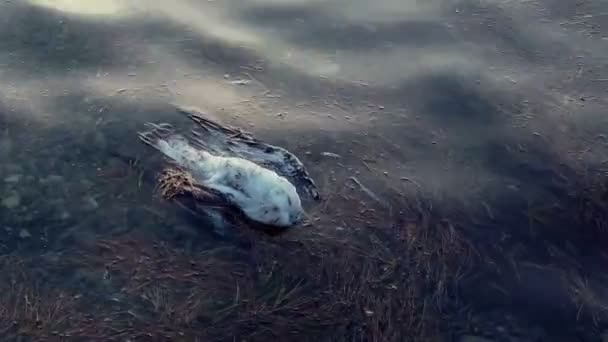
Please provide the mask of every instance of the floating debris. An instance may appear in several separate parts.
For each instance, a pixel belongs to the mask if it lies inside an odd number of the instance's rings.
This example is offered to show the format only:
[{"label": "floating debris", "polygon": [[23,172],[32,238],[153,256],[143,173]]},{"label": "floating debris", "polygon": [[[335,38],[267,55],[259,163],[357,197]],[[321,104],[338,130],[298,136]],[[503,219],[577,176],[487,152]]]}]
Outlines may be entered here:
[{"label": "floating debris", "polygon": [[341,158],[341,156],[335,153],[329,152],[322,152],[321,155],[326,157],[337,158],[335,159]]},{"label": "floating debris", "polygon": [[231,84],[236,85],[247,85],[251,83],[251,80],[242,79],[240,80],[236,80],[230,81]]},{"label": "floating debris", "polygon": [[360,187],[363,192],[364,192],[370,197],[379,203],[384,204],[382,200],[373,192],[361,183],[356,177],[352,176],[348,178],[351,180]]}]

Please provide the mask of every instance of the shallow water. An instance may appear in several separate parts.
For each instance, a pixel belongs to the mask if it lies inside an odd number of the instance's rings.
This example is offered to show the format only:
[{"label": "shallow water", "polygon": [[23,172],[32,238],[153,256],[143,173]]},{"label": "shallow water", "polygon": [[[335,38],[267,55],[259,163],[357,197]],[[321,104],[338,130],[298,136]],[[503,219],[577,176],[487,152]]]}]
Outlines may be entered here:
[{"label": "shallow water", "polygon": [[[88,340],[126,339],[149,340],[179,339],[262,340],[271,336],[280,340],[420,340],[411,331],[428,333],[426,323],[396,326],[409,319],[378,304],[392,302],[405,309],[400,296],[410,289],[424,303],[411,309],[412,316],[424,316],[429,285],[452,305],[438,305],[431,335],[440,340],[457,340],[466,335],[484,336],[495,341],[597,341],[607,322],[603,223],[604,193],[585,195],[586,187],[604,183],[607,121],[604,117],[608,48],[607,5],[599,1],[462,1],[176,0],[171,7],[160,1],[27,0],[0,2],[0,250],[6,281],[3,301],[19,309],[0,311],[0,333],[9,339],[21,334],[40,339],[51,330]],[[173,104],[198,108],[217,119],[252,132],[257,138],[286,148],[298,155],[324,192],[324,203],[309,206],[313,224],[275,238],[246,232],[217,232],[155,194],[154,175],[162,168],[160,157],[137,140],[137,134],[148,121],[187,125],[189,121],[173,110]],[[413,258],[400,243],[411,240],[414,225],[424,226],[423,221],[454,228],[477,257],[472,269],[429,280],[424,286],[400,284]],[[375,301],[359,302],[342,290],[340,304],[351,308],[336,321],[303,313],[313,309],[296,300],[293,308],[278,305],[293,298],[319,297],[339,288],[322,264],[332,258],[340,258],[349,245],[368,257],[349,265],[366,283]],[[79,314],[113,324],[99,328],[80,320],[34,329],[21,299],[29,287],[41,298],[72,298]],[[163,316],[168,302],[195,288],[211,301],[193,309],[190,296],[174,310],[187,313],[180,320]],[[150,299],[149,284],[140,279],[158,280],[166,306]],[[260,321],[252,320],[250,303],[275,304]],[[446,246],[428,252],[431,267],[438,267]],[[224,301],[240,303],[235,317],[222,316]],[[141,332],[166,322],[166,329],[146,337]],[[162,283],[154,273],[178,278],[177,283]],[[591,219],[581,212],[591,202]],[[455,285],[439,292],[442,281]],[[252,273],[246,280],[231,276]],[[199,326],[214,326],[203,334]],[[423,198],[424,208],[412,204]]]}]

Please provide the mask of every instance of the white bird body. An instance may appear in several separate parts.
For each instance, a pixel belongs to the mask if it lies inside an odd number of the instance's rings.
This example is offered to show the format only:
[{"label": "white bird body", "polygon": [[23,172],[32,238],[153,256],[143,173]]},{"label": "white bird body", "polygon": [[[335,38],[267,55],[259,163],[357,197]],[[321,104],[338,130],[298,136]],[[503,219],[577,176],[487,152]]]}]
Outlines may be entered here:
[{"label": "white bird body", "polygon": [[190,145],[186,139],[178,135],[173,135],[163,139],[155,140],[156,147],[166,156],[182,167],[188,170],[198,183],[225,195],[226,199],[239,208],[251,219],[258,222],[271,225],[287,227],[301,222],[305,216],[299,196],[294,185],[274,171],[260,166],[246,159],[231,157],[216,156],[206,151],[197,149]]}]

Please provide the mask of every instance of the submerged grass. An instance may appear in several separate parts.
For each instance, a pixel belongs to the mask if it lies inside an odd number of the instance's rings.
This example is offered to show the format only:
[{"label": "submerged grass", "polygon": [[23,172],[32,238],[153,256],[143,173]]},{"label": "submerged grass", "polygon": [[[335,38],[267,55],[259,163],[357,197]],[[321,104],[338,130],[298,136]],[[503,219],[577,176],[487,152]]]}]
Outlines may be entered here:
[{"label": "submerged grass", "polygon": [[[477,249],[465,234],[461,222],[452,221],[423,197],[392,196],[387,202],[391,205],[370,205],[369,198],[353,194],[353,190],[337,188],[328,198],[311,213],[312,225],[273,237],[259,231],[240,227],[232,240],[209,249],[185,250],[170,241],[160,242],[154,234],[141,232],[98,240],[94,243],[75,247],[61,256],[61,271],[42,262],[6,256],[0,259],[0,273],[10,275],[0,280],[0,337],[10,341],[24,336],[34,340],[131,341],[266,341],[270,340],[309,341],[440,341],[448,334],[467,328],[470,307],[460,297],[460,287],[479,270],[479,264],[492,264],[483,248]],[[571,197],[567,211],[555,216],[561,219],[569,215],[576,227],[602,233],[605,222],[606,189],[604,185],[585,188]],[[598,326],[606,322],[606,309],[600,287],[581,272],[572,272],[567,279],[570,296],[577,309],[572,321],[590,318]],[[105,285],[88,290],[74,287],[58,279],[67,272],[83,268],[98,275],[97,279]],[[189,181],[178,171],[164,176],[187,185]],[[560,246],[552,246],[564,258],[571,254]],[[38,274],[46,267],[46,278],[58,278],[50,282]],[[500,289],[507,296],[510,288]],[[513,266],[523,261],[516,259]]]},{"label": "submerged grass", "polygon": [[82,296],[67,289],[57,288],[45,283],[33,270],[35,265],[40,261],[32,259],[28,260],[13,256],[0,257],[0,266],[3,276],[0,282],[0,336],[3,341],[22,341],[24,337],[34,341],[64,341],[83,340],[78,338],[87,337],[88,340],[100,340],[117,335],[118,330],[114,329],[104,321],[98,321],[93,313],[83,311]]},{"label": "submerged grass", "polygon": [[16,257],[7,257],[0,258],[3,274],[3,278],[0,284],[0,336],[23,335],[41,335],[47,337],[58,335],[58,331],[64,331],[69,324],[70,311],[74,308],[74,299],[59,291],[46,291],[41,289],[39,284],[31,283],[22,269],[24,263]]},{"label": "submerged grass", "polygon": [[[425,206],[404,206],[401,211],[366,210],[358,200],[352,199],[331,210],[356,210],[365,220],[339,231],[330,218],[341,216],[320,212],[313,226],[273,238],[256,230],[241,229],[237,238],[241,243],[190,253],[170,244],[155,242],[153,236],[138,235],[97,241],[93,247],[81,247],[62,257],[63,268],[86,268],[100,275],[100,281],[107,283],[105,296],[110,299],[107,304],[86,305],[89,296],[67,286],[53,290],[31,285],[35,277],[31,270],[44,266],[31,264],[18,266],[22,277],[3,291],[0,322],[3,336],[18,322],[21,329],[12,330],[15,336],[26,336],[36,340],[69,334],[72,339],[114,341],[126,339],[204,341],[266,341],[270,339],[297,341],[427,341],[437,339],[442,329],[442,317],[451,306],[456,285],[469,269],[473,253],[455,228],[444,222],[435,222]],[[1,265],[3,274],[11,271],[6,267],[19,264],[12,262]]]}]

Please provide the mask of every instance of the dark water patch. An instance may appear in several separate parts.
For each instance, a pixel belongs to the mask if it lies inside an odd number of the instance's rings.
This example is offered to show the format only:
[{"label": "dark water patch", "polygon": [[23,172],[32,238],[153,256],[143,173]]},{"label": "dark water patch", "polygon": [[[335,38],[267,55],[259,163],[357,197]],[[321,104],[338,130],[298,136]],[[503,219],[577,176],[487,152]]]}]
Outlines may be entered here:
[{"label": "dark water patch", "polygon": [[[16,249],[32,251],[42,251],[84,241],[81,237],[108,234],[124,234],[133,229],[153,229],[168,223],[153,214],[154,201],[150,199],[154,186],[156,170],[152,168],[154,164],[150,162],[150,169],[141,169],[130,163],[137,161],[145,147],[139,145],[134,132],[113,130],[115,135],[108,137],[102,136],[108,133],[103,125],[96,125],[95,121],[83,124],[84,120],[76,120],[69,125],[47,127],[34,125],[22,127],[23,122],[18,120],[14,123],[6,126],[5,130],[11,139],[11,149],[3,156],[2,179],[4,187],[1,226],[5,228],[2,234],[2,242],[8,251]],[[72,102],[83,103],[86,109],[91,105],[90,101],[78,102],[76,97],[70,97],[70,103],[75,112],[79,111],[79,105]],[[5,123],[15,119],[19,113],[0,116]],[[121,159],[113,156],[122,154],[132,155],[132,160]],[[163,211],[169,212],[175,208],[167,208]],[[128,143],[131,137],[134,143]],[[133,146],[133,150],[124,148]]]},{"label": "dark water patch", "polygon": [[128,28],[109,24],[101,21],[95,22],[74,17],[49,9],[22,3],[13,2],[1,5],[3,14],[0,20],[0,45],[4,53],[9,54],[10,63],[18,68],[26,67],[28,73],[58,69],[63,72],[76,68],[89,68],[95,66],[109,66],[127,62],[126,56],[133,55],[128,52],[129,46],[120,47],[121,54],[117,53],[118,44],[116,37],[127,37],[131,34]]},{"label": "dark water patch", "polygon": [[485,127],[498,124],[518,111],[519,104],[513,96],[490,85],[483,84],[481,79],[475,80],[471,77],[463,76],[456,73],[447,72],[423,75],[419,78],[408,82],[401,87],[402,96],[413,99],[411,105],[421,113],[430,115],[434,121],[440,122],[446,127],[457,125],[479,125]]},{"label": "dark water patch", "polygon": [[236,47],[229,47],[223,42],[202,37],[190,28],[165,19],[137,18],[128,20],[92,20],[33,5],[10,3],[1,6],[5,14],[0,22],[0,45],[6,54],[6,63],[12,67],[14,72],[21,70],[29,75],[54,73],[58,72],[62,74],[90,69],[98,72],[102,68],[111,68],[134,69],[148,62],[141,54],[141,50],[147,44],[160,44],[182,55],[195,66],[206,68],[211,64],[222,65],[226,71],[238,71],[240,66],[256,64],[256,59],[250,56],[249,51]]},{"label": "dark water patch", "polygon": [[[605,215],[602,208],[605,204],[605,188],[587,185],[590,178],[598,177],[578,173],[561,164],[552,156],[540,153],[536,156],[543,167],[535,170],[519,165],[516,174],[524,174],[522,180],[526,178],[526,171],[544,173],[534,177],[532,182],[523,183],[522,187],[525,191],[512,192],[510,196],[487,197],[494,214],[491,218],[475,223],[466,223],[463,228],[475,242],[487,262],[478,269],[477,279],[470,283],[463,283],[463,294],[481,311],[498,309],[503,306],[509,312],[516,313],[527,322],[541,326],[553,335],[590,338],[592,331],[600,331],[606,327],[605,290],[607,283],[601,272],[608,264],[604,251],[607,237],[604,229],[598,227],[598,222],[605,222]],[[598,182],[605,182],[600,174]],[[560,181],[552,182],[556,177]]]},{"label": "dark water patch", "polygon": [[[572,51],[568,43],[552,37],[545,37],[534,30],[534,25],[528,25],[529,21],[512,14],[518,12],[509,6],[505,6],[499,3],[493,3],[473,1],[461,1],[455,7],[458,11],[458,15],[454,16],[455,35],[459,35],[465,41],[472,42],[489,50],[495,56],[512,56],[535,65],[543,66],[556,62],[556,59],[571,55],[563,51]],[[527,15],[531,14],[528,10]]]}]

